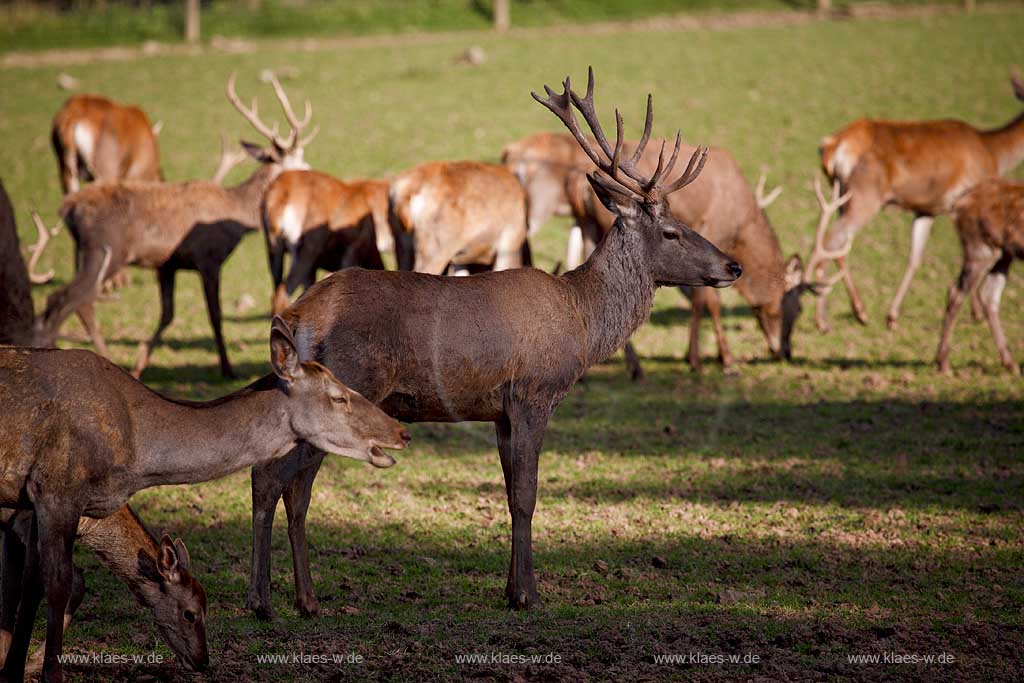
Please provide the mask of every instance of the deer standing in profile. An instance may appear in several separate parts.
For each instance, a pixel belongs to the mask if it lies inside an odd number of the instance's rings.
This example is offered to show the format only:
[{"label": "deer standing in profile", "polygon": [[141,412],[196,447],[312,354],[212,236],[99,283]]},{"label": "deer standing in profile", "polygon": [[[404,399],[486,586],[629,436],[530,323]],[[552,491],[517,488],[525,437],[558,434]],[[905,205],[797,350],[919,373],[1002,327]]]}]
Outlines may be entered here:
[{"label": "deer standing in profile", "polygon": [[[271,184],[263,200],[262,221],[273,285],[272,314],[278,315],[288,306],[291,296],[300,285],[306,290],[315,280],[317,269],[335,270],[355,266],[382,270],[381,251],[393,249],[391,232],[388,223],[388,182],[377,180],[358,180],[342,181],[319,171],[285,171]],[[284,258],[286,251],[291,256],[288,277],[284,278]]]},{"label": "deer standing in profile", "polygon": [[948,374],[952,373],[949,357],[951,338],[954,324],[965,297],[977,290],[984,316],[990,328],[1003,366],[1014,375],[1020,375],[1020,368],[1010,353],[999,315],[1000,300],[1006,283],[1011,262],[1015,259],[1024,259],[1024,184],[993,177],[981,182],[957,201],[953,208],[954,223],[960,240],[963,254],[962,268],[957,279],[949,288],[948,300],[936,360],[939,371]]},{"label": "deer standing in profile", "polygon": [[530,264],[526,217],[526,196],[516,177],[505,166],[473,161],[425,163],[398,175],[391,183],[388,214],[399,269],[442,275],[450,265],[455,271],[467,270],[475,266],[489,266],[498,271]]},{"label": "deer standing in profile", "polygon": [[[45,681],[60,682],[64,618],[73,582],[72,549],[81,516],[102,518],[115,513],[136,492],[147,487],[207,481],[287,455],[299,442],[385,468],[396,461],[381,448],[403,448],[409,438],[399,423],[338,380],[321,364],[300,361],[291,329],[277,317],[271,329],[271,374],[226,397],[204,403],[169,400],[152,391],[113,364],[88,351],[70,350],[0,349],[0,410],[5,416],[0,428],[0,507],[34,510],[41,583],[47,599],[46,647],[43,666]],[[28,593],[21,606],[27,618],[19,619],[2,676],[20,680],[42,590]]]},{"label": "deer standing in profile", "polygon": [[[822,167],[830,182],[838,181],[843,193],[851,197],[823,242],[824,251],[844,254],[831,260],[821,251],[812,254],[806,267],[815,280],[822,280],[827,261],[834,260],[850,299],[855,317],[861,324],[868,322],[865,310],[845,260],[856,234],[886,205],[895,205],[915,215],[911,228],[911,249],[907,267],[888,312],[887,323],[891,330],[896,325],[902,303],[921,260],[935,216],[950,212],[958,198],[982,180],[1007,173],[1024,160],[1024,117],[1023,113],[999,129],[981,130],[959,120],[946,120],[917,122],[859,119],[838,132],[823,139],[820,148]],[[830,330],[826,311],[828,289],[822,289],[817,298],[816,324],[821,332]],[[1024,81],[1015,75],[1010,79],[1017,99],[1024,101]]]},{"label": "deer standing in profile", "polygon": [[[141,605],[149,609],[166,644],[188,670],[203,671],[209,664],[206,631],[207,598],[203,586],[193,577],[188,550],[180,539],[172,541],[166,534],[160,542],[149,532],[131,509],[126,505],[103,519],[79,518],[77,539],[95,552],[106,566],[123,581]],[[37,539],[33,540],[34,513],[28,510],[4,510],[0,524],[4,529],[2,588],[2,610],[0,614],[0,667],[4,666],[13,638],[20,605],[39,589],[41,579],[39,575]],[[63,621],[63,633],[67,630],[85,595],[85,586],[82,569],[74,565],[71,590]],[[26,662],[24,674],[27,679],[42,670],[46,644],[44,640]]]},{"label": "deer standing in profile", "polygon": [[[605,138],[593,106],[593,71],[585,98],[572,91],[567,78],[563,94],[536,99],[560,118],[601,171],[590,176],[597,194],[618,217],[611,232],[582,267],[558,277],[533,268],[489,272],[470,277],[446,277],[417,272],[350,269],[339,271],[313,285],[283,316],[296,333],[301,358],[319,360],[390,415],[404,421],[493,421],[512,520],[512,550],[506,587],[507,601],[514,608],[528,608],[539,603],[532,561],[531,525],[536,501],[539,456],[550,415],[589,366],[613,354],[649,316],[657,286],[729,286],[741,275],[741,267],[670,213],[667,197],[696,179],[707,151],[697,148],[683,173],[671,181],[680,146],[649,175],[636,168],[639,157],[622,155],[622,122],[614,147]],[[264,618],[272,616],[269,579],[272,522],[278,500],[284,495],[295,573],[297,607],[306,616],[319,612],[310,574],[305,524],[313,482],[324,455],[315,448],[303,447],[274,463],[254,468],[252,478],[254,546],[248,605]],[[575,104],[598,140],[593,146],[581,131],[572,109]]]},{"label": "deer standing in profile", "polygon": [[66,199],[60,211],[76,244],[78,267],[74,279],[48,297],[46,309],[38,325],[37,335],[50,346],[70,313],[78,312],[100,355],[108,355],[92,309],[97,296],[94,282],[106,251],[111,254],[109,277],[128,264],[155,270],[160,292],[161,311],[159,324],[151,339],[141,344],[133,373],[138,378],[146,366],[151,353],[174,318],[174,291],[177,270],[199,271],[223,376],[233,377],[222,333],[220,299],[220,269],[245,234],[259,228],[262,197],[273,180],[285,169],[306,168],[303,149],[317,133],[317,129],[304,139],[299,136],[313,114],[308,100],[304,119],[298,119],[279,83],[274,77],[271,82],[291,128],[287,137],[259,120],[255,102],[247,108],[236,95],[234,73],[227,82],[227,98],[253,127],[271,142],[266,148],[243,142],[244,147],[262,165],[241,184],[226,189],[209,180],[180,183],[127,182],[109,185],[93,184]]}]

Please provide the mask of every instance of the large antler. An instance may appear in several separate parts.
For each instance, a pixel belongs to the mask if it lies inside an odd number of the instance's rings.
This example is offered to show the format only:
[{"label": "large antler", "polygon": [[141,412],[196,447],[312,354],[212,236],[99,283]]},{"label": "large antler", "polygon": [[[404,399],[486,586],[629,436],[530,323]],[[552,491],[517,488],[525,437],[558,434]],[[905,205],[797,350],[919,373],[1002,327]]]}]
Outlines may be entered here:
[{"label": "large antler", "polygon": [[247,159],[248,155],[244,150],[232,144],[226,135],[222,133],[221,138],[221,154],[219,164],[212,178],[212,182],[220,185],[233,168]]},{"label": "large antler", "polygon": [[822,189],[819,176],[815,176],[813,186],[820,209],[819,223],[816,229],[814,249],[808,260],[804,273],[804,281],[822,289],[830,288],[843,277],[844,272],[842,268],[834,275],[823,282],[811,281],[818,266],[825,261],[840,259],[848,255],[852,247],[853,240],[848,237],[845,243],[840,249],[830,250],[825,247],[826,231],[833,215],[844,205],[849,201],[852,196],[849,192],[841,195],[840,185],[838,179],[833,183],[832,188],[831,199],[826,199]]},{"label": "large antler", "polygon": [[55,272],[51,270],[45,273],[36,273],[35,269],[42,254],[49,241],[51,236],[58,234],[60,227],[59,223],[51,230],[46,227],[40,216],[37,212],[32,211],[31,215],[38,232],[38,238],[37,242],[29,247],[30,252],[30,256],[28,264],[28,272],[31,283],[36,284],[45,284],[54,278]]},{"label": "large antler", "polygon": [[301,132],[309,123],[312,113],[312,107],[309,99],[305,103],[305,117],[300,121],[297,117],[283,88],[275,76],[271,73],[270,82],[281,105],[290,127],[290,133],[286,138],[282,138],[279,134],[277,125],[267,126],[259,117],[258,112],[257,99],[253,98],[251,107],[246,107],[235,91],[235,84],[236,74],[232,73],[227,82],[226,93],[229,100],[259,133],[271,140],[276,147],[283,150],[289,150],[305,146],[315,137],[319,130],[318,125],[307,138],[300,140],[299,136]]},{"label": "large antler", "polygon": [[[644,131],[634,152],[626,159],[621,158],[624,142],[623,121],[620,112],[616,108],[616,141],[614,148],[608,141],[601,126],[593,104],[594,76],[592,66],[588,70],[587,94],[582,98],[572,90],[569,77],[564,80],[562,94],[557,94],[545,84],[546,100],[535,92],[531,93],[534,99],[554,113],[564,124],[594,164],[635,199],[655,202],[695,180],[703,168],[707,155],[706,147],[699,147],[694,151],[685,170],[674,182],[664,182],[674,168],[681,147],[681,134],[677,133],[674,149],[666,165],[665,144],[663,140],[655,172],[649,178],[640,173],[636,165],[642,158],[650,137],[653,118],[653,98],[648,94],[647,108]],[[581,113],[600,148],[600,153],[584,135],[573,112],[573,105]]]},{"label": "large antler", "polygon": [[776,188],[766,195],[764,193],[767,175],[767,171],[763,169],[756,186],[755,193],[756,201],[760,209],[765,209],[775,201],[781,193],[783,189],[781,185]]}]

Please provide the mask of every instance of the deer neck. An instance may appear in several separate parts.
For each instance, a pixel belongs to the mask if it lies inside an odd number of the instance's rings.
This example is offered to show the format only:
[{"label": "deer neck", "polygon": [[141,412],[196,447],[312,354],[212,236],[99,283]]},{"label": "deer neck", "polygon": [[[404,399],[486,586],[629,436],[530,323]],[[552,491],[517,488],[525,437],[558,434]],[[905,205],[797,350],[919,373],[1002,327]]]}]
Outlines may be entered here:
[{"label": "deer neck", "polygon": [[194,483],[216,479],[241,469],[263,463],[285,454],[296,442],[287,407],[288,398],[274,375],[268,375],[249,386],[228,396],[205,403],[175,402],[150,392],[135,406],[134,417],[137,487],[142,488],[156,485]]},{"label": "deer neck", "polygon": [[140,603],[152,607],[158,600],[161,592],[159,576],[151,570],[157,566],[159,548],[158,543],[128,506],[122,506],[118,511],[103,519],[80,518],[78,533],[80,540],[96,554],[112,573],[125,583]]},{"label": "deer neck", "polygon": [[611,230],[584,265],[563,276],[575,291],[587,329],[588,364],[599,362],[624,346],[635,331],[649,316],[653,305],[655,282],[643,257],[644,249],[639,235],[616,221]]},{"label": "deer neck", "polygon": [[260,224],[260,209],[263,197],[270,185],[282,171],[280,164],[274,163],[267,163],[262,165],[246,179],[237,185],[226,190],[236,201],[248,218],[247,223],[252,229],[256,229]]},{"label": "deer neck", "polygon": [[1001,128],[983,132],[983,138],[990,153],[997,162],[998,172],[1002,176],[1024,161],[1024,113],[1022,113]]}]

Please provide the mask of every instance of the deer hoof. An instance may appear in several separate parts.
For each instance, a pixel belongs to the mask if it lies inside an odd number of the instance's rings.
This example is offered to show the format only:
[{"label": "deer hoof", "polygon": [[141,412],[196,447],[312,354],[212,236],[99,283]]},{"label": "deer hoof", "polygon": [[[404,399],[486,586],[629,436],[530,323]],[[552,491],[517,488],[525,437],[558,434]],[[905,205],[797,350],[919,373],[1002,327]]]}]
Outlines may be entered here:
[{"label": "deer hoof", "polygon": [[1021,367],[1011,360],[1003,363],[1004,366],[1009,373],[1014,376],[1021,376]]},{"label": "deer hoof", "polygon": [[632,370],[631,369],[630,376],[632,381],[640,383],[644,382],[646,380],[646,376],[642,368],[638,366]]},{"label": "deer hoof", "polygon": [[952,377],[953,373],[950,362],[947,360],[937,360],[937,366],[938,372],[948,377]]},{"label": "deer hoof", "polygon": [[868,325],[869,320],[865,312],[861,310],[855,310],[854,315],[857,321],[862,325]]},{"label": "deer hoof", "polygon": [[886,317],[886,323],[888,330],[893,331],[897,329],[898,325],[897,321],[897,317],[891,314]]},{"label": "deer hoof", "polygon": [[311,600],[296,600],[295,607],[299,614],[305,618],[315,618],[321,616],[321,608],[317,600],[314,598]]}]

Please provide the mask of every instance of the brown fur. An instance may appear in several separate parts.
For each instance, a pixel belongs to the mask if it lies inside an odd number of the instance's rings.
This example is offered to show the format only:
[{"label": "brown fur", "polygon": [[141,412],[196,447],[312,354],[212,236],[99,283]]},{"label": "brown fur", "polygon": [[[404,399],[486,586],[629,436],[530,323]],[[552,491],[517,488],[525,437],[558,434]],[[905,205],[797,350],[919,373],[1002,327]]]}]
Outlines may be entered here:
[{"label": "brown fur", "polygon": [[498,270],[522,266],[527,231],[525,194],[514,175],[502,165],[471,161],[426,163],[400,174],[392,181],[389,200],[389,217],[399,268],[441,275],[448,266],[492,265]]},{"label": "brown fur", "polygon": [[[102,96],[83,94],[70,97],[57,112],[53,120],[51,138],[58,164],[62,187],[65,194],[79,190],[82,179],[90,179],[103,182],[116,182],[122,180],[137,180],[158,181],[163,180],[156,137],[149,119],[139,107],[118,104]],[[76,140],[75,129],[80,126],[84,127],[92,141],[91,149],[81,148]]]},{"label": "brown fur", "polygon": [[531,237],[554,215],[572,215],[565,186],[573,170],[591,171],[594,167],[593,163],[572,137],[566,133],[541,132],[533,134],[505,146],[502,151],[502,163],[514,173],[526,192],[528,200],[528,232]]},{"label": "brown fur", "polygon": [[27,269],[21,257],[20,246],[13,207],[1,180],[0,183],[0,344],[26,344],[31,342],[33,334],[33,306],[31,296],[31,286]]}]

